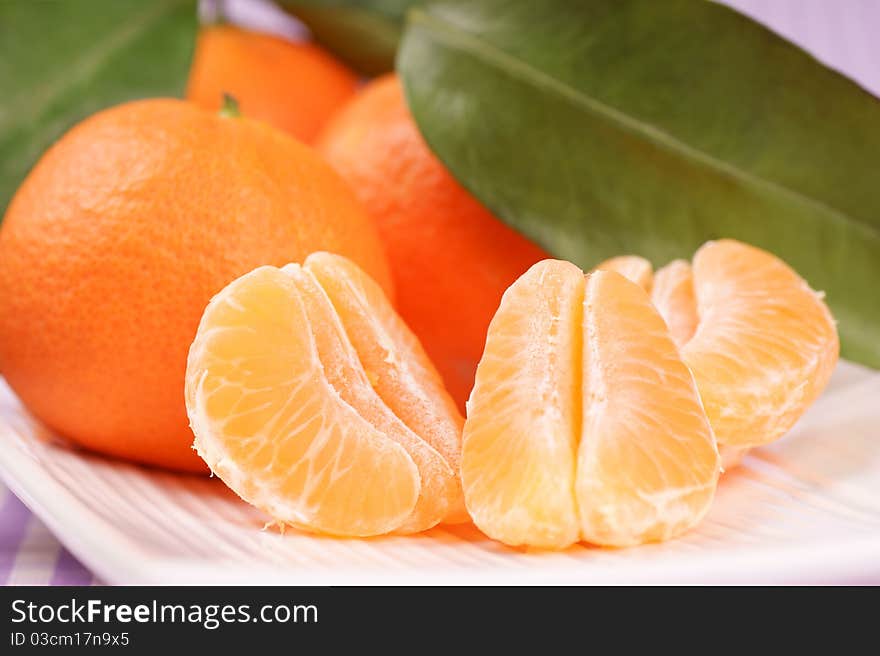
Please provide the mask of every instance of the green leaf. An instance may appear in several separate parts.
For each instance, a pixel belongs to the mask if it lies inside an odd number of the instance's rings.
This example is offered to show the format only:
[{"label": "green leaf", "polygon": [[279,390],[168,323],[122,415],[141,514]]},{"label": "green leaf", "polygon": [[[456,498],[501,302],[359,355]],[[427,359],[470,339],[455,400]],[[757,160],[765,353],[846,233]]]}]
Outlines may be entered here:
[{"label": "green leaf", "polygon": [[0,108],[0,207],[3,211],[23,178],[43,152],[72,125],[98,110],[134,98],[182,94],[189,68],[196,28],[195,0],[89,0],[85,2],[46,2],[30,0],[0,1],[0,87],[4,96]]},{"label": "green leaf", "polygon": [[845,357],[878,367],[880,359],[880,101],[760,25],[723,6],[700,0],[612,0],[521,2],[438,2],[411,13],[397,60],[410,106],[427,141],[456,177],[500,217],[556,255],[588,268],[607,256],[630,252],[644,254],[658,266],[676,257],[689,257],[704,240],[729,236],[766,248],[789,262],[816,288],[824,290],[839,323]]},{"label": "green leaf", "polygon": [[377,75],[392,70],[405,14],[410,7],[417,4],[417,0],[281,0],[282,5],[308,26],[317,41],[352,66],[367,75]]}]

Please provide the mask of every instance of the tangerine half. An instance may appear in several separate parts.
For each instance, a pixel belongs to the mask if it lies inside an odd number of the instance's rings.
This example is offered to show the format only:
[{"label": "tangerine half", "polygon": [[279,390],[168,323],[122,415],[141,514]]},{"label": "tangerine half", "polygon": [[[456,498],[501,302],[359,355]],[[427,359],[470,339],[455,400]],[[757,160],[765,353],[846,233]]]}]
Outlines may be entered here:
[{"label": "tangerine half", "polygon": [[[343,536],[369,536],[390,532],[409,533],[427,529],[443,520],[461,517],[462,501],[457,467],[462,419],[421,347],[391,308],[378,285],[350,261],[327,253],[314,253],[301,265],[259,268],[232,282],[209,303],[189,353],[186,381],[186,401],[198,453],[233,491],[280,522],[321,533]],[[419,420],[393,409],[411,401]],[[363,342],[378,348],[363,350]]]},{"label": "tangerine half", "polygon": [[471,397],[463,435],[462,476],[466,505],[478,527],[489,536],[511,545],[563,548],[580,540],[608,546],[624,546],[675,537],[699,521],[711,505],[719,470],[719,458],[712,432],[691,374],[645,290],[618,273],[599,270],[586,277],[574,264],[549,259],[533,266],[507,290],[492,321]]}]

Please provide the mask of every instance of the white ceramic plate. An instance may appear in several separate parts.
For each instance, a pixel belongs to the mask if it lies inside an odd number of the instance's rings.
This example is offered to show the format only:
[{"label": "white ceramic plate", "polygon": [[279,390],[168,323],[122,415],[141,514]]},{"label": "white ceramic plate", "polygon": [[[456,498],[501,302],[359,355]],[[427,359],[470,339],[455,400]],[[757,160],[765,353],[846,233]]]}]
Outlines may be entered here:
[{"label": "white ceramic plate", "polygon": [[29,416],[0,378],[0,472],[6,483],[49,527],[66,547],[106,582],[116,584],[495,584],[657,582],[815,582],[880,583],[880,374],[842,362],[826,392],[788,437],[747,457],[742,465],[724,476],[710,515],[697,529],[677,541],[622,550],[605,550],[579,546],[561,553],[523,552],[491,541],[472,526],[434,530],[419,536],[350,540],[317,537],[289,530],[283,535],[273,529],[262,530],[266,518],[237,498],[219,480],[179,475],[118,463],[66,447]]}]

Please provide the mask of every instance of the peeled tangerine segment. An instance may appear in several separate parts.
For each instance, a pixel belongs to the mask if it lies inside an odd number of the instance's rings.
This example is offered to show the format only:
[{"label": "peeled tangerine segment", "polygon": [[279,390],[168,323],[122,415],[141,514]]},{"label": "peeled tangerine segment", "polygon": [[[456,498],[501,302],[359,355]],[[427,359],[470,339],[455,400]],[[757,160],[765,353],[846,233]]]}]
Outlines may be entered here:
[{"label": "peeled tangerine segment", "polygon": [[293,264],[282,269],[297,281],[315,340],[319,357],[328,380],[344,401],[384,435],[403,446],[415,463],[420,474],[421,484],[417,503],[407,520],[395,530],[402,532],[413,532],[432,527],[444,519],[449,511],[449,502],[457,497],[457,476],[443,456],[402,422],[374,390],[355,350],[347,336],[329,298],[309,269]]},{"label": "peeled tangerine segment", "polygon": [[[369,373],[352,342],[328,292],[313,273],[308,260],[304,266],[290,265],[283,270],[263,266],[231,283],[211,301],[204,314],[188,360],[186,399],[197,450],[216,474],[244,499],[280,521],[313,531],[336,535],[362,536],[422,530],[439,523],[460,499],[460,486],[453,465],[412,426],[395,414],[372,384]],[[408,354],[389,341],[390,352],[404,361]],[[343,258],[327,255],[331,263],[336,257],[363,277],[367,276]],[[455,417],[446,419],[449,426],[456,426]],[[431,372],[430,362],[417,363]],[[456,435],[443,435],[454,444]]]},{"label": "peeled tangerine segment", "polygon": [[[693,271],[690,263],[684,260],[675,260],[655,272],[651,294],[652,302],[666,322],[673,340],[680,349],[692,338],[696,331],[699,320],[693,280]],[[749,449],[727,445],[719,445],[722,467],[726,471],[739,464]]]},{"label": "peeled tangerine segment", "polygon": [[575,463],[580,421],[580,371],[574,360],[580,348],[584,272],[568,262],[547,260],[534,265],[506,291],[488,330],[487,342],[477,370],[475,384],[467,406],[462,455],[462,479],[467,507],[476,525],[493,538],[512,545],[524,544],[542,547],[564,547],[579,539],[578,517],[574,491]]},{"label": "peeled tangerine segment", "polygon": [[693,337],[699,321],[693,280],[693,273],[690,263],[684,260],[675,260],[660,269],[654,275],[650,298],[667,324],[674,342],[681,348]]},{"label": "peeled tangerine segment", "polygon": [[653,283],[653,268],[650,262],[646,259],[640,256],[632,255],[621,255],[606,260],[595,267],[595,270],[612,271],[618,273],[641,287],[647,292],[651,291]]},{"label": "peeled tangerine segment", "polygon": [[208,305],[188,360],[187,402],[197,450],[216,474],[244,499],[281,521],[331,534],[370,535],[393,530],[408,517],[417,502],[420,485],[418,470],[404,448],[373,427],[339,396],[324,373],[304,307],[294,280],[276,268],[261,267],[233,282]]},{"label": "peeled tangerine segment", "polygon": [[655,272],[647,259],[633,255],[622,255],[603,261],[594,270],[614,271],[640,286],[651,295],[651,300],[667,324],[674,342],[680,347],[687,343],[696,331],[698,319],[691,264],[684,260],[675,260]]},{"label": "peeled tangerine segment", "polygon": [[719,444],[737,448],[761,445],[775,440],[787,432],[825,387],[838,358],[839,346],[836,325],[820,294],[816,292],[786,264],[767,252],[733,240],[722,240],[707,243],[696,252],[693,262],[693,280],[700,322],[695,335],[682,349],[682,355],[692,370]]},{"label": "peeled tangerine segment", "polygon": [[455,485],[447,488],[449,509],[444,521],[449,524],[467,521],[458,473],[461,455],[461,437],[464,420],[421,344],[394,310],[377,283],[348,259],[321,251],[308,256],[305,266],[321,284],[332,303],[373,387],[391,411],[438,453],[442,456],[456,474]]},{"label": "peeled tangerine segment", "polygon": [[548,260],[534,266],[507,290],[489,329],[485,351],[478,368],[463,437],[462,476],[467,506],[477,525],[491,537],[512,545],[563,548],[581,539],[614,547],[673,537],[696,523],[710,507],[720,467],[714,439],[691,376],[645,291],[616,272],[598,271],[587,277],[571,263]]},{"label": "peeled tangerine segment", "polygon": [[579,448],[576,486],[583,538],[592,543],[622,546],[673,538],[697,523],[710,508],[720,467],[715,441],[692,376],[671,339],[667,327],[643,289],[615,273],[596,272],[587,278],[584,305],[584,332],[582,401],[583,415]]}]

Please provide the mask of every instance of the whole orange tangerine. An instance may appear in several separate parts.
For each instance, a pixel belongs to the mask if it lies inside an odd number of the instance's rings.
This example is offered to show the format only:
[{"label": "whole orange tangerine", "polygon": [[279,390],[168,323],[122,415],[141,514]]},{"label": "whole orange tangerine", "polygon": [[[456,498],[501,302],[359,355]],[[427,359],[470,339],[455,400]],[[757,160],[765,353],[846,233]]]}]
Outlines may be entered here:
[{"label": "whole orange tangerine", "polygon": [[379,238],[372,223],[340,177],[310,149],[270,126],[243,118],[219,116],[180,100],[160,99],[133,102],[102,111],[73,128],[42,157],[13,198],[0,229],[0,371],[29,409],[48,426],[87,448],[140,462],[187,470],[204,470],[204,464],[193,452],[184,401],[184,377],[187,353],[208,300],[228,283],[259,265],[280,265],[300,261],[313,251],[326,250],[347,255],[389,290],[390,276]]},{"label": "whole orange tangerine", "polygon": [[358,83],[357,75],[317,45],[307,42],[296,42],[267,34],[245,30],[226,25],[215,25],[202,28],[198,37],[187,89],[187,98],[207,109],[220,109],[224,93],[235,96],[246,116],[264,121],[310,144],[331,115],[355,93]]}]

